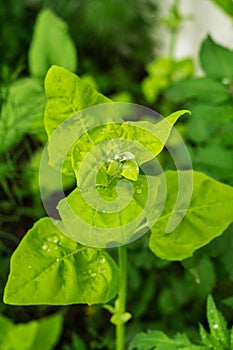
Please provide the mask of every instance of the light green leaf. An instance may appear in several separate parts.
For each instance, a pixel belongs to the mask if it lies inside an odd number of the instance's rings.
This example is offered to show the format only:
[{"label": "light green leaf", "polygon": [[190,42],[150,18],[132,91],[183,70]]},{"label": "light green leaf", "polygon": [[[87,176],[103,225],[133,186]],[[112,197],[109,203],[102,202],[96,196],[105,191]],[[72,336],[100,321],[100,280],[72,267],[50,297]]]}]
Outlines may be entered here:
[{"label": "light green leaf", "polygon": [[42,350],[52,350],[56,344],[60,335],[61,331],[62,323],[62,317],[60,314],[56,314],[37,321],[32,321],[27,323],[21,324],[15,324],[11,321],[5,317],[0,315],[0,344],[1,350]]},{"label": "light green leaf", "polygon": [[218,6],[228,15],[232,17],[233,17],[233,4],[232,0],[212,0],[212,2],[216,4]]},{"label": "light green leaf", "polygon": [[32,76],[42,79],[44,78],[48,69],[53,65],[59,65],[73,71],[75,71],[77,67],[77,58],[76,49],[72,40],[69,34],[67,24],[62,19],[58,17],[49,9],[43,9],[39,14],[36,21],[32,42],[29,51],[29,68]]},{"label": "light green leaf", "polygon": [[0,137],[1,141],[0,146],[0,152],[4,152],[19,143],[22,137],[27,133],[38,136],[41,140],[45,138],[45,132],[43,122],[43,114],[45,106],[45,97],[42,86],[34,79],[28,78],[24,78],[17,81],[9,87],[8,97],[6,103],[2,107],[0,122]]},{"label": "light green leaf", "polygon": [[[106,174],[113,176],[119,173],[119,178],[122,173],[119,168],[118,160],[135,162],[134,167],[136,172],[138,172],[137,167],[157,156],[161,152],[169,137],[173,126],[178,119],[183,115],[190,112],[186,110],[180,110],[159,121],[157,124],[146,121],[136,122],[125,122],[121,124],[111,123],[94,128],[87,133],[83,134],[75,143],[72,150],[72,164],[79,186],[83,185],[79,178],[79,170],[84,157],[88,154],[88,159],[86,156],[82,177],[87,185],[87,181],[95,168],[98,166],[98,162],[103,159],[110,164]],[[131,174],[128,178],[132,180],[137,177]],[[104,144],[99,148],[95,148],[95,145]],[[94,182],[90,182],[89,186],[93,186]]]},{"label": "light green leaf", "polygon": [[86,303],[91,304],[107,302],[116,295],[118,287],[118,270],[116,264],[108,254],[103,250],[84,247],[72,241],[64,236],[55,226],[49,218],[41,218],[28,232],[12,256],[11,261],[10,273],[4,294],[4,302],[8,304],[21,305],[43,304],[58,305],[65,305],[79,303]]},{"label": "light green leaf", "polygon": [[230,96],[228,95],[226,87],[222,84],[210,78],[206,77],[201,77],[199,78],[195,78],[184,80],[175,84],[166,90],[165,94],[168,99],[176,103],[181,103],[179,102],[187,101],[187,99],[197,99],[201,102],[207,102],[208,104],[211,99],[212,104],[216,105],[222,103],[230,101]]},{"label": "light green leaf", "polygon": [[149,75],[143,79],[142,84],[142,90],[147,101],[151,103],[156,101],[158,96],[164,89],[168,87],[173,83],[186,78],[193,74],[193,62],[189,59],[185,59],[178,61],[173,60],[165,57],[163,57],[150,62],[146,67],[147,72],[148,71]]},{"label": "light green leaf", "polygon": [[111,102],[108,98],[98,92],[87,82],[81,79],[76,75],[64,68],[56,66],[52,66],[47,73],[45,80],[45,91],[47,99],[47,103],[45,113],[45,127],[49,137],[52,133],[61,123],[72,115],[88,107],[98,104]]},{"label": "light green leaf", "polygon": [[177,334],[173,339],[168,337],[166,334],[160,331],[152,331],[150,330],[146,333],[141,333],[137,334],[131,342],[128,350],[185,350],[204,350],[204,347],[195,345],[191,343],[185,334]]},{"label": "light green leaf", "polygon": [[[50,137],[54,130],[63,122],[71,116],[88,107],[98,104],[112,102],[107,98],[99,93],[88,83],[82,80],[76,75],[61,67],[53,66],[47,73],[45,81],[45,88],[47,100],[47,103],[45,111],[45,126],[48,136]],[[49,147],[50,165],[57,168],[57,163],[59,163],[60,157],[63,157],[62,149],[70,139],[69,135],[63,138],[62,144],[59,142],[50,143]],[[70,160],[70,151],[65,160],[63,170],[67,175],[72,175],[73,172]],[[82,128],[81,124],[79,128]],[[106,121],[105,117],[104,124]]]},{"label": "light green leaf", "polygon": [[224,347],[229,347],[228,338],[227,323],[222,315],[217,309],[214,302],[213,297],[209,294],[207,301],[207,317],[211,335],[212,335],[215,340]]},{"label": "light green leaf", "polygon": [[122,176],[128,179],[133,181],[137,181],[139,172],[139,168],[137,162],[133,161],[126,161],[123,165],[123,169],[121,175],[122,173]]},{"label": "light green leaf", "polygon": [[[210,36],[207,37],[202,44],[201,49],[200,55],[200,59],[202,67],[208,76],[215,79],[222,80],[223,78],[228,79],[230,83],[233,78],[233,69],[232,65],[233,57],[233,51],[230,50],[214,42]],[[233,4],[231,0],[232,8]]]},{"label": "light green leaf", "polygon": [[[175,212],[176,216],[185,215],[183,219],[177,228],[171,232],[166,233],[167,224],[170,218],[175,205],[178,188],[177,179],[177,172],[170,171],[166,173],[167,189],[167,196],[164,210],[158,221],[151,229],[152,232],[149,245],[152,251],[161,258],[169,260],[181,260],[192,255],[195,250],[203,246],[222,233],[230,224],[233,220],[233,188],[227,185],[221,183],[199,172],[193,172],[194,178],[194,184],[191,202],[185,214],[185,207],[179,212]],[[184,186],[180,191],[179,195],[183,196],[185,201],[186,191]],[[190,173],[190,171],[182,172],[183,176]],[[186,187],[190,184],[184,184]]]}]

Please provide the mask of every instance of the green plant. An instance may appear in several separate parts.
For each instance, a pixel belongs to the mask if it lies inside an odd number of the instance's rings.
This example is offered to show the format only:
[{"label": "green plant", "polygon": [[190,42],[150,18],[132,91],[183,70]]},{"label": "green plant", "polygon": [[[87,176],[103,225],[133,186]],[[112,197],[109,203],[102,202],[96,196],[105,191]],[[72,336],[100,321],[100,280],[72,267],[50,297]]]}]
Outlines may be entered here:
[{"label": "green plant", "polygon": [[227,328],[227,324],[221,312],[217,310],[213,298],[209,294],[207,302],[207,316],[210,332],[210,334],[207,333],[202,325],[200,325],[200,329],[201,345],[192,344],[185,334],[177,334],[174,338],[170,338],[164,333],[160,331],[149,331],[146,333],[141,333],[137,334],[130,344],[129,349],[130,350],[136,349],[141,350],[204,350],[208,349],[211,350],[231,350],[233,345],[233,341],[232,337],[233,331],[233,326],[229,331]]},{"label": "green plant", "polygon": [[169,102],[192,111],[192,117],[187,122],[185,135],[192,159],[195,168],[208,174],[222,181],[232,184],[232,173],[233,168],[232,153],[233,144],[232,139],[232,130],[233,110],[232,106],[233,96],[233,70],[232,66],[233,52],[227,48],[215,43],[209,35],[202,43],[200,53],[200,62],[205,76],[186,79],[169,87],[165,92],[165,96]]},{"label": "green plant", "polygon": [[[157,190],[161,176],[146,176],[142,170],[144,163],[156,157],[162,150],[171,132],[172,126],[180,116],[188,111],[179,111],[156,123],[148,122],[124,122],[120,112],[109,99],[96,92],[92,86],[64,68],[54,66],[48,72],[45,82],[47,102],[45,113],[45,127],[49,137],[48,151],[51,165],[62,171],[68,176],[76,176],[77,186],[66,199],[60,201],[57,207],[62,220],[54,222],[49,218],[41,218],[25,236],[11,258],[11,269],[4,295],[5,303],[20,305],[40,304],[63,305],[80,303],[95,304],[103,304],[112,314],[111,321],[116,327],[116,349],[121,350],[125,348],[125,324],[131,317],[126,308],[127,290],[127,248],[124,244],[129,242],[136,231],[124,231],[124,225],[128,224],[134,216],[139,216],[148,196]],[[192,255],[195,250],[203,246],[223,232],[232,221],[232,210],[230,204],[233,200],[233,191],[231,187],[220,183],[201,173],[194,171],[194,186],[190,204],[185,210],[175,206],[178,189],[178,175],[183,177],[185,186],[180,194],[181,202],[185,203],[190,186],[190,170],[166,171],[165,176],[168,189],[165,206],[156,223],[151,224],[153,217],[144,214],[136,226],[140,228],[141,221],[145,233],[150,228],[149,246],[151,251],[161,258],[168,260],[182,260]],[[131,205],[116,213],[106,213],[102,208],[98,198],[96,203],[99,210],[88,206],[82,198],[83,190],[87,189],[88,198],[94,198],[95,190],[109,204],[117,199],[116,187],[120,179],[127,179],[134,189]],[[63,147],[67,146],[67,138],[62,137],[59,143],[53,142],[53,132],[72,115],[76,115],[77,129],[81,134],[63,160]],[[94,156],[82,167],[83,160],[95,147],[104,142],[111,143],[111,154],[104,153],[104,160],[96,175],[96,183],[89,182],[88,174],[98,159]],[[112,238],[107,236],[105,244],[111,243],[114,237],[120,243],[118,265],[106,250],[99,245],[97,235],[99,227],[112,229],[120,227]],[[113,112],[98,116],[99,125],[89,128],[90,113],[87,107],[99,105]],[[76,223],[67,208],[68,202],[76,218],[81,217],[83,222],[87,223],[91,229],[89,236],[85,224]],[[92,248],[79,243],[84,238],[95,239],[96,248]],[[136,141],[151,151],[142,151],[134,145],[130,147],[130,142]],[[176,214],[183,213],[184,217],[180,223],[179,216],[171,216],[172,210]],[[123,186],[123,193],[126,198],[131,192]],[[114,305],[108,303],[118,295]],[[179,224],[174,230],[168,228],[168,222],[173,227]],[[109,159],[118,153],[118,157]],[[119,152],[119,144],[123,147]],[[149,187],[151,181],[154,187]],[[147,192],[153,188],[152,193]]]}]

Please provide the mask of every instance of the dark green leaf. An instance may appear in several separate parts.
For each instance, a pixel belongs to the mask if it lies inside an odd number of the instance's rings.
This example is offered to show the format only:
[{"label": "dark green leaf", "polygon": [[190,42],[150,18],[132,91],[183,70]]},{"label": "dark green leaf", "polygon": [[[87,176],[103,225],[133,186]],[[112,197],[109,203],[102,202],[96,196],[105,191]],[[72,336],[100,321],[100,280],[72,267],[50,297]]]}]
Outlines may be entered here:
[{"label": "dark green leaf", "polygon": [[[233,64],[232,66],[233,58],[233,52],[226,48],[214,42],[209,35],[204,41],[201,46],[200,59],[202,67],[208,76],[214,79],[222,80],[227,78],[231,83],[233,80]],[[232,6],[233,6],[233,2],[231,1]]]},{"label": "dark green leaf", "polygon": [[226,102],[230,100],[226,87],[220,83],[210,78],[204,77],[199,78],[195,78],[182,81],[172,86],[166,90],[165,94],[168,99],[176,103],[180,103],[187,100],[197,99],[201,102],[206,102],[214,104],[218,104]]}]

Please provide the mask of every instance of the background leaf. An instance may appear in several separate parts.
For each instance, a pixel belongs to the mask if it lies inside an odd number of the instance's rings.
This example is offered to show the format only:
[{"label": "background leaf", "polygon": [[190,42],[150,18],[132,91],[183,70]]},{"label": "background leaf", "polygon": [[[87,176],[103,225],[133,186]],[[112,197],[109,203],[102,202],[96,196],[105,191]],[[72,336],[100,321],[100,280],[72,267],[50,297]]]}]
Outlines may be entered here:
[{"label": "background leaf", "polygon": [[52,350],[56,344],[60,336],[63,318],[60,314],[55,314],[36,321],[31,321],[27,323],[15,324],[11,321],[5,317],[0,315],[0,342],[1,350],[42,350]]},{"label": "background leaf", "polygon": [[62,19],[58,17],[49,9],[43,9],[39,14],[36,22],[32,41],[29,52],[29,67],[31,75],[38,78],[43,79],[51,65],[54,64],[59,65],[68,69],[71,71],[75,71],[77,67],[77,58],[75,46],[69,34],[67,24]]},{"label": "background leaf", "polygon": [[[200,54],[200,59],[202,67],[208,76],[215,79],[221,80],[225,77],[231,81],[233,80],[233,68],[232,64],[233,58],[233,51],[230,50],[214,42],[212,38],[209,35],[202,44]],[[232,8],[233,4],[231,0]]]},{"label": "background leaf", "polygon": [[84,247],[74,242],[67,238],[57,229],[49,218],[41,218],[28,232],[21,242],[12,256],[11,261],[10,275],[5,289],[4,298],[5,303],[17,305],[45,304],[56,305],[63,305],[79,303],[95,304],[96,303],[106,303],[116,295],[118,288],[118,269],[114,261],[104,250],[100,250]]}]

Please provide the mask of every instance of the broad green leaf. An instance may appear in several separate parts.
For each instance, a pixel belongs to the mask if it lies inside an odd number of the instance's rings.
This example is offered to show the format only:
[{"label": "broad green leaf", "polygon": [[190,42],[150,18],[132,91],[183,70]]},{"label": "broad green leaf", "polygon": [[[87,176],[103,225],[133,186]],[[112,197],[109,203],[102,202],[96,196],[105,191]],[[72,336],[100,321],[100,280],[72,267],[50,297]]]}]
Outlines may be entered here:
[{"label": "broad green leaf", "polygon": [[218,311],[216,307],[213,299],[211,295],[209,295],[207,301],[207,317],[211,335],[216,339],[219,344],[220,344],[224,347],[228,347],[229,346],[228,337],[227,324],[224,318],[220,312]]},{"label": "broad green leaf", "polygon": [[[233,78],[233,69],[232,65],[233,57],[233,51],[230,50],[214,42],[209,35],[204,41],[201,46],[200,59],[202,67],[208,76],[215,79],[221,80],[225,79],[229,79],[229,82],[232,82]],[[233,2],[231,2],[231,3],[233,7]]]},{"label": "broad green leaf", "polygon": [[228,15],[232,17],[233,17],[233,4],[232,0],[212,0],[212,2],[216,4],[218,6]]},{"label": "broad green leaf", "polygon": [[84,303],[91,304],[107,302],[116,295],[118,287],[118,270],[116,264],[112,259],[104,250],[100,250],[84,247],[74,242],[67,238],[57,229],[49,218],[41,218],[28,232],[21,242],[12,256],[11,260],[10,273],[4,294],[4,302],[8,304],[21,305],[43,304],[58,305],[65,305],[79,303]]},{"label": "broad green leaf", "polygon": [[150,330],[146,333],[141,333],[137,334],[131,342],[129,346],[128,350],[204,350],[204,347],[195,345],[191,343],[185,334],[177,334],[173,339],[168,337],[166,334],[160,331],[152,331]]},{"label": "broad green leaf", "polygon": [[[205,245],[213,239],[221,234],[230,224],[233,220],[233,188],[227,185],[220,183],[201,173],[193,171],[194,179],[194,184],[191,202],[185,213],[185,208],[180,212],[173,212],[174,207],[178,190],[177,177],[177,172],[169,171],[166,173],[167,191],[167,196],[164,210],[157,222],[151,229],[152,232],[149,245],[152,251],[161,258],[169,260],[181,260],[192,255],[195,250]],[[178,227],[170,233],[166,233],[167,224],[171,216],[172,212],[179,217],[180,215],[185,216]],[[183,195],[185,201],[186,191],[185,186],[189,186],[189,184],[184,183],[180,191],[179,195]],[[183,176],[190,173],[188,172],[182,172]]]},{"label": "broad green leaf", "polygon": [[0,344],[1,350],[42,350],[52,350],[56,344],[60,335],[61,331],[62,323],[62,317],[60,314],[56,314],[37,321],[33,321],[26,323],[19,324],[15,324],[11,321],[5,317],[0,315]]},{"label": "broad green leaf", "polygon": [[[67,198],[60,201],[57,207],[68,236],[72,239],[83,244],[102,247],[111,246],[115,242],[126,244],[141,232],[140,230],[148,231],[148,227],[151,219],[148,208],[155,203],[155,197],[158,192],[160,181],[155,177],[139,175],[137,181],[120,180],[116,179],[110,183],[107,187],[101,187],[92,186],[88,187],[82,186],[82,190],[76,188]],[[151,185],[151,191],[147,190]]]},{"label": "broad green leaf", "polygon": [[42,79],[44,78],[48,69],[53,65],[59,65],[68,69],[71,71],[75,71],[77,67],[77,58],[76,49],[72,40],[68,32],[68,26],[62,19],[58,17],[49,9],[43,9],[39,14],[36,21],[32,42],[29,51],[29,68],[32,76]]},{"label": "broad green leaf", "polygon": [[230,96],[228,95],[227,88],[222,84],[210,78],[206,77],[200,77],[198,78],[194,78],[181,81],[172,86],[166,90],[165,94],[168,99],[176,103],[179,103],[187,100],[197,99],[201,102],[205,102],[209,103],[210,100],[213,105],[230,101]]},{"label": "broad green leaf", "polygon": [[24,78],[19,80],[10,86],[7,100],[4,105],[3,103],[0,121],[0,137],[1,141],[0,146],[0,152],[4,152],[17,144],[26,133],[36,135],[41,139],[45,139],[45,132],[43,122],[43,114],[45,106],[45,98],[42,86],[35,80],[30,78]]},{"label": "broad green leaf", "polygon": [[[61,67],[53,66],[47,73],[45,81],[45,88],[47,100],[47,103],[45,111],[45,126],[48,136],[50,137],[54,130],[63,122],[71,116],[84,109],[93,105],[111,102],[108,98],[99,93],[88,83],[82,80],[76,75]],[[60,142],[49,143],[49,148],[50,164],[56,168],[60,158],[59,158],[63,148],[70,139],[69,135],[65,136],[60,144]],[[70,151],[65,160],[63,170],[68,176],[73,174],[70,158]],[[105,118],[103,123],[107,122]],[[79,124],[82,124],[81,120]]]}]

